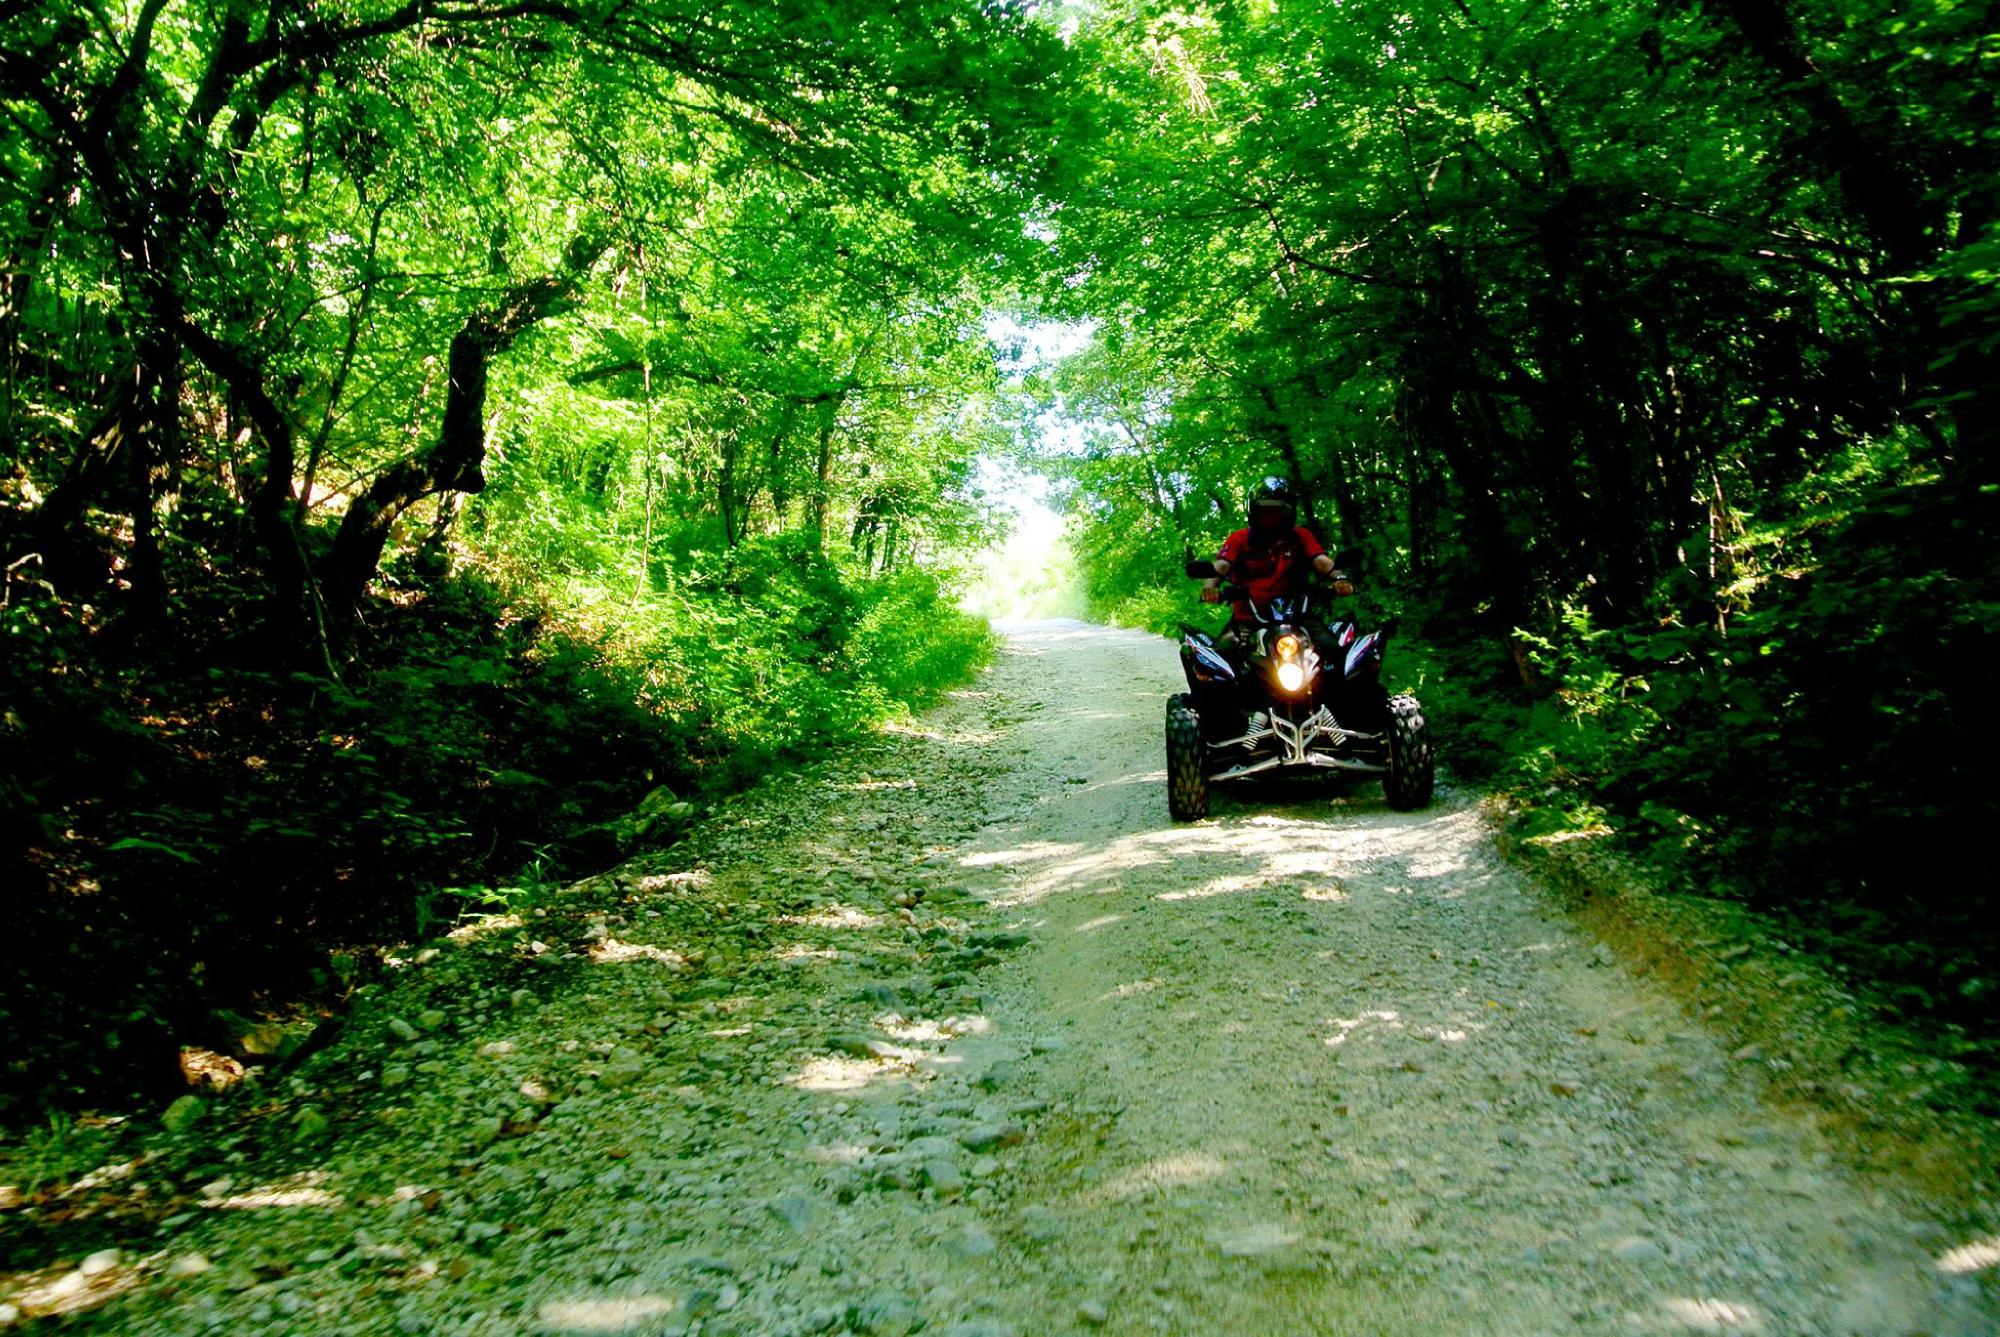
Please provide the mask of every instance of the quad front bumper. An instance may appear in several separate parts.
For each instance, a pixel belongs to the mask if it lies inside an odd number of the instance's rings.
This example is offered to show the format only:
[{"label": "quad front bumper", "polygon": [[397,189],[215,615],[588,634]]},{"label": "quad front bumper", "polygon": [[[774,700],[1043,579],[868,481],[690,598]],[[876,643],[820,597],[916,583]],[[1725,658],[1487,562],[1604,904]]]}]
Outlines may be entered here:
[{"label": "quad front bumper", "polygon": [[1302,720],[1290,720],[1271,712],[1256,712],[1249,717],[1247,731],[1239,737],[1212,743],[1207,747],[1209,781],[1231,780],[1273,770],[1299,768],[1335,770],[1367,774],[1386,773],[1384,740],[1379,735],[1345,729],[1323,705]]}]

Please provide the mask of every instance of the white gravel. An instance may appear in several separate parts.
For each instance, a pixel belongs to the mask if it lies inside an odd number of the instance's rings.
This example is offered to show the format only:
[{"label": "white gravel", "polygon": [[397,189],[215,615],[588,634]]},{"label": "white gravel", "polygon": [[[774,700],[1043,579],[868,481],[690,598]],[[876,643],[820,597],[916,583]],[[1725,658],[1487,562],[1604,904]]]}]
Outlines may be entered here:
[{"label": "white gravel", "polygon": [[[1761,1105],[1752,1074],[1656,990],[1577,934],[1537,889],[1500,860],[1471,799],[1445,791],[1428,813],[1391,813],[1374,784],[1220,790],[1212,819],[1178,828],[1166,819],[1161,704],[1179,676],[1171,644],[1144,635],[1060,622],[1013,627],[1000,664],[976,688],[863,753],[763,787],[689,842],[580,889],[543,921],[492,926],[356,1014],[349,1039],[302,1072],[296,1098],[337,1117],[324,1145],[289,1161],[253,1155],[143,1257],[129,1253],[86,1281],[125,1291],[93,1317],[130,1331],[1193,1333],[1993,1333],[2000,1243],[1946,1230],[1902,1190],[1854,1177],[1803,1116]],[[436,1017],[398,1039],[395,1017]]]}]

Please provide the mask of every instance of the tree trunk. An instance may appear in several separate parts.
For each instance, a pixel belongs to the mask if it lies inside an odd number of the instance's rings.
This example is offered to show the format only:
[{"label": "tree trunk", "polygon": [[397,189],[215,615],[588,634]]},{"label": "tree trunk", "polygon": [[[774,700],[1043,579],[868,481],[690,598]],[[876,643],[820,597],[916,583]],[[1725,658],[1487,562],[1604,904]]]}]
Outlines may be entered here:
[{"label": "tree trunk", "polygon": [[777,425],[773,432],[768,449],[768,484],[777,528],[781,533],[785,528],[791,497],[785,468],[784,451],[798,408],[795,402],[787,400],[781,406]]},{"label": "tree trunk", "polygon": [[556,310],[574,292],[607,246],[592,233],[584,232],[571,241],[563,269],[508,290],[496,305],[469,315],[451,341],[448,357],[449,386],[439,435],[429,450],[385,469],[350,505],[327,560],[325,587],[335,627],[348,628],[379,565],[395,520],[413,503],[441,491],[479,492],[485,485],[483,466],[486,449],[484,422],[490,360],[510,348],[520,335]]},{"label": "tree trunk", "polygon": [[265,448],[265,468],[247,500],[250,519],[269,566],[270,602],[266,617],[267,630],[281,649],[297,646],[308,620],[317,627],[323,659],[325,648],[325,628],[320,621],[317,594],[309,589],[310,575],[297,527],[297,502],[294,479],[296,445],[291,422],[265,389],[261,373],[239,352],[191,322],[182,321],[179,332],[184,345],[206,367],[225,382],[236,402],[244,408]]},{"label": "tree trunk", "polygon": [[875,561],[876,539],[881,526],[882,500],[876,493],[863,498],[858,508],[850,537],[850,546],[856,548],[864,548],[864,570],[873,573]]},{"label": "tree trunk", "polygon": [[127,437],[127,458],[134,542],[128,571],[133,594],[133,629],[141,631],[158,623],[167,613],[168,593],[158,521],[158,510],[166,462],[175,457],[180,393],[179,347],[170,340],[155,340],[146,358],[148,383],[139,401],[140,417]]},{"label": "tree trunk", "polygon": [[830,500],[830,479],[832,460],[832,445],[841,399],[836,396],[822,400],[818,406],[818,446],[814,490],[811,500],[809,530],[815,547],[824,550],[826,524]]},{"label": "tree trunk", "polygon": [[726,546],[733,548],[736,544],[736,517],[737,511],[735,491],[738,442],[736,431],[732,430],[724,434],[721,444],[721,459],[717,491],[718,503]]},{"label": "tree trunk", "polygon": [[109,574],[101,557],[78,540],[77,525],[101,492],[132,426],[140,379],[137,368],[121,379],[116,394],[78,441],[67,470],[34,514],[22,551],[7,554],[10,562],[33,552],[41,553],[44,575],[59,591],[78,593],[101,586]]}]

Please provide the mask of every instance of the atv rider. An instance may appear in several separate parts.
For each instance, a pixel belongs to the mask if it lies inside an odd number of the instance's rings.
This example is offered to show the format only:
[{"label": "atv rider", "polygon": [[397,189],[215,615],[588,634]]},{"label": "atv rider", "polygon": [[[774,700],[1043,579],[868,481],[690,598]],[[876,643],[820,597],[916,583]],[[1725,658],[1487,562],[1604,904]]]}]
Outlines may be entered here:
[{"label": "atv rider", "polygon": [[[1205,582],[1200,596],[1203,602],[1221,602],[1221,579],[1232,578],[1249,600],[1260,604],[1277,597],[1298,597],[1306,592],[1310,572],[1333,578],[1333,594],[1350,596],[1354,589],[1310,530],[1298,524],[1294,490],[1287,480],[1274,476],[1265,478],[1249,493],[1246,527],[1228,535],[1212,564],[1218,577]],[[1254,619],[1244,598],[1237,598],[1229,626],[1217,639],[1217,646],[1233,661],[1251,644]],[[1324,635],[1324,628],[1312,617],[1307,628],[1317,641]]]}]

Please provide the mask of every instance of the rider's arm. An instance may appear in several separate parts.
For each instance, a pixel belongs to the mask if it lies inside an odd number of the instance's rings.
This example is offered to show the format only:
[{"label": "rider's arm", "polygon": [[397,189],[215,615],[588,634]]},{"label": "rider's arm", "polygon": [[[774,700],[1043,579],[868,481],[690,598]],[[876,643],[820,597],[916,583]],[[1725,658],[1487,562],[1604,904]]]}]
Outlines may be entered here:
[{"label": "rider's arm", "polygon": [[1212,564],[1218,578],[1206,580],[1203,584],[1200,596],[1203,603],[1215,603],[1221,601],[1220,587],[1222,578],[1226,578],[1230,569],[1230,564],[1222,558],[1216,558]]},{"label": "rider's arm", "polygon": [[1313,567],[1320,575],[1332,578],[1332,592],[1337,596],[1351,596],[1354,592],[1354,586],[1345,573],[1338,572],[1332,559],[1329,555],[1322,553],[1313,559]]}]

